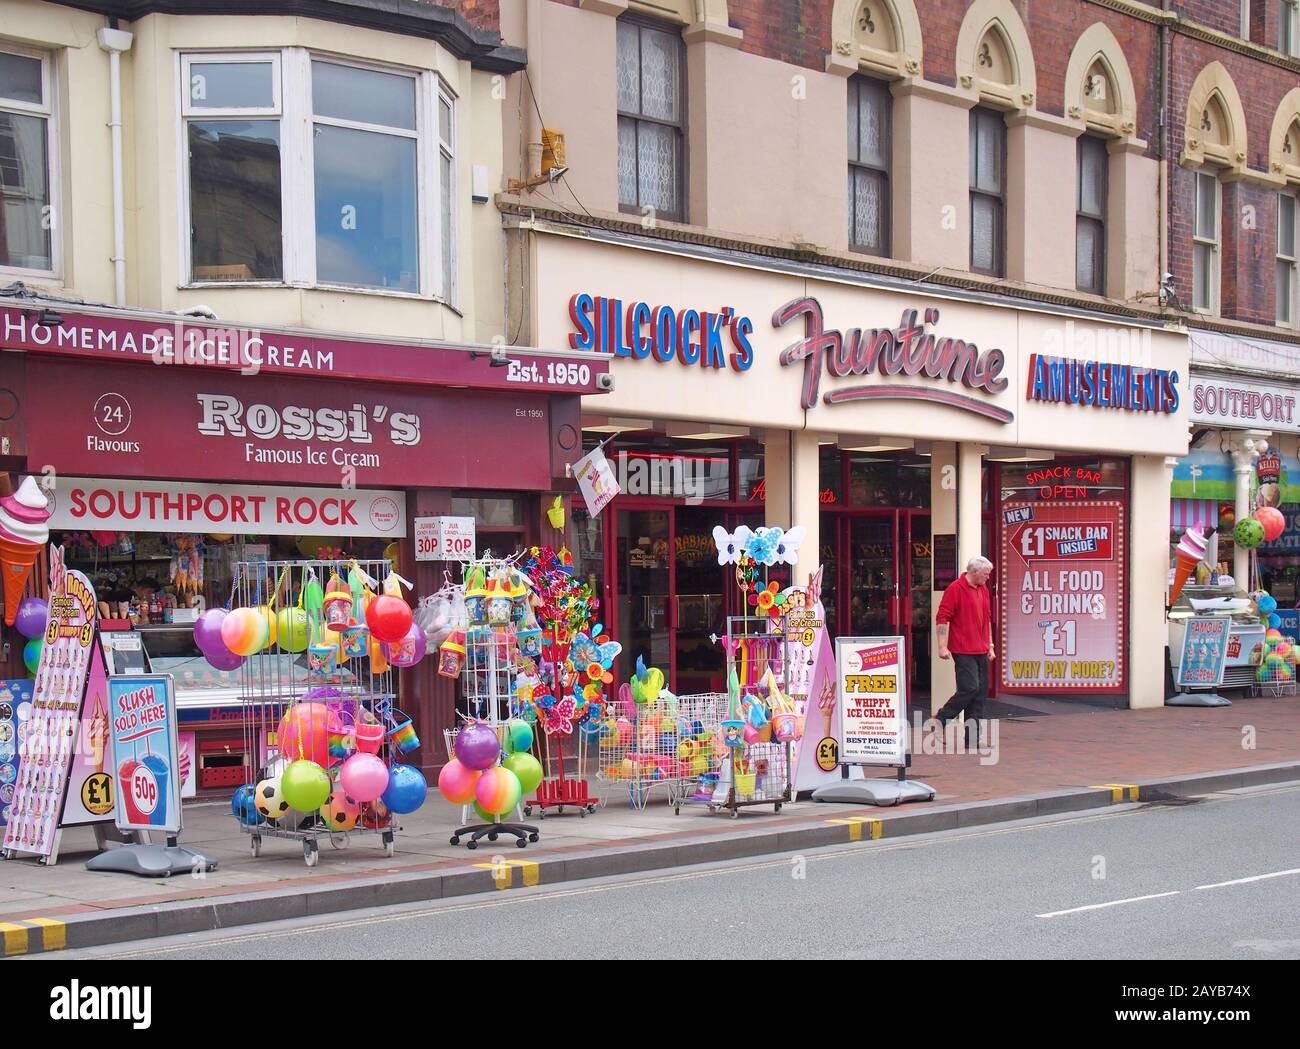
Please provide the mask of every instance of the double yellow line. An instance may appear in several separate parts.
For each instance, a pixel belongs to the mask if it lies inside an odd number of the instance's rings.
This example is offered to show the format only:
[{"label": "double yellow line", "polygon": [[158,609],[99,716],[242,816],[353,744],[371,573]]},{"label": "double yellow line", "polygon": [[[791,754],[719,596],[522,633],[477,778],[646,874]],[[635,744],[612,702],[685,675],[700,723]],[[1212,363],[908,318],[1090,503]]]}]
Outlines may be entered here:
[{"label": "double yellow line", "polygon": [[39,930],[41,934],[39,950],[44,951],[60,950],[66,948],[66,924],[56,919],[38,917],[23,919],[16,923],[0,922],[0,932],[3,936],[5,957],[27,954],[32,947],[30,933]]}]

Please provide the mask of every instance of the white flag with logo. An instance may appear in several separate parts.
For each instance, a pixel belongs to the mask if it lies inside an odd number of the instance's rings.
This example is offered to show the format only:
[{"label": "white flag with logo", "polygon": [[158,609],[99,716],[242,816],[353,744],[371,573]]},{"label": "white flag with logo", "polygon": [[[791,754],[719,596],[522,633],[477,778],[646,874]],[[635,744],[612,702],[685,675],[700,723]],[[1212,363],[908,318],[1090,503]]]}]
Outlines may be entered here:
[{"label": "white flag with logo", "polygon": [[597,447],[583,457],[575,464],[574,473],[589,512],[593,517],[598,516],[601,511],[620,491],[618,480],[601,447]]}]

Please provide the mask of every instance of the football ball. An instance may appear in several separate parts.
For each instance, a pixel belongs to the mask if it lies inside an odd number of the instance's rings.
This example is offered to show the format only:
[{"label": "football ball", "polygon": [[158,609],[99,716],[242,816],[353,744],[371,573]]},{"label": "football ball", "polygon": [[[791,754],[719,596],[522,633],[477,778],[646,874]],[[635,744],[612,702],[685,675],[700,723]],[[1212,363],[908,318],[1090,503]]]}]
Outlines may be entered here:
[{"label": "football ball", "polygon": [[280,776],[258,782],[254,797],[254,802],[257,812],[267,819],[279,819],[289,812],[290,806],[283,796],[281,789]]},{"label": "football ball", "polygon": [[332,832],[344,832],[352,830],[357,826],[361,816],[361,806],[350,798],[340,790],[335,790],[325,805],[319,810],[328,830]]}]

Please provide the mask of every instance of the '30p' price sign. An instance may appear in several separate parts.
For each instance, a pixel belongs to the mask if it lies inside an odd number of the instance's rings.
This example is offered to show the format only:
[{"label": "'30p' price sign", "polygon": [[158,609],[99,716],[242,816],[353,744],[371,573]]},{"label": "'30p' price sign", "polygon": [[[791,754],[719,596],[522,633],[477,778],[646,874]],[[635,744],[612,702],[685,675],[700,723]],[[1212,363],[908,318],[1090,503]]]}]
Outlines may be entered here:
[{"label": "'30p' price sign", "polygon": [[417,561],[470,560],[474,558],[476,550],[475,518],[470,517],[421,517],[415,519],[414,535]]}]

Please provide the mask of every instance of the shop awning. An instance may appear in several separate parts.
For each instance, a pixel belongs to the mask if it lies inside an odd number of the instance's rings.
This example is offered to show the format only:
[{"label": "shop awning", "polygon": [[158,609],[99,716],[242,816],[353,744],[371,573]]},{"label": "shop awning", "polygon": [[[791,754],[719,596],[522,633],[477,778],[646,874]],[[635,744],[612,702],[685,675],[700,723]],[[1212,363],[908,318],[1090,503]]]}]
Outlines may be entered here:
[{"label": "shop awning", "polygon": [[1196,525],[1204,528],[1217,527],[1219,518],[1218,513],[1219,502],[1215,500],[1181,499],[1171,499],[1171,529],[1182,530]]}]

